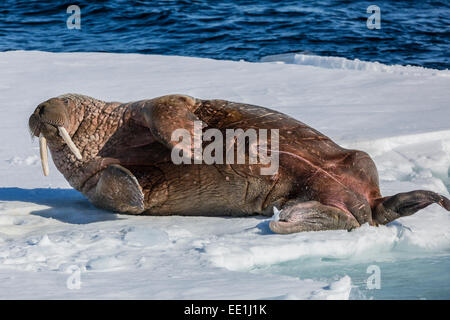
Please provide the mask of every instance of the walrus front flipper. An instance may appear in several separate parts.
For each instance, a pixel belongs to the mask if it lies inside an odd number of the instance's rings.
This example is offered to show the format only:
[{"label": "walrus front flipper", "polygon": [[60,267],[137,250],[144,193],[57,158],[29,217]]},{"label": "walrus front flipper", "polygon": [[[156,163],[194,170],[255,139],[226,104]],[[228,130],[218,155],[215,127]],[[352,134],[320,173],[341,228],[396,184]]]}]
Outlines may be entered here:
[{"label": "walrus front flipper", "polygon": [[412,215],[419,210],[424,208],[434,203],[438,204],[450,212],[450,200],[434,192],[422,190],[417,190],[409,192],[397,194],[393,196],[383,198],[379,204],[375,208],[373,214],[373,220],[380,224],[386,224],[401,217]]},{"label": "walrus front flipper", "polygon": [[136,214],[141,214],[144,210],[144,196],[141,188],[137,180],[131,172],[122,166],[114,164],[107,167],[103,172],[96,186],[96,188],[91,200],[93,204],[104,209],[110,210],[123,213]]},{"label": "walrus front flipper", "polygon": [[310,201],[306,202],[300,202],[286,207],[280,212],[280,221],[271,221],[269,227],[274,232],[284,234],[308,231],[337,230],[339,229],[350,230],[360,226],[356,219],[354,217],[339,209],[331,206],[324,205],[316,201]]}]

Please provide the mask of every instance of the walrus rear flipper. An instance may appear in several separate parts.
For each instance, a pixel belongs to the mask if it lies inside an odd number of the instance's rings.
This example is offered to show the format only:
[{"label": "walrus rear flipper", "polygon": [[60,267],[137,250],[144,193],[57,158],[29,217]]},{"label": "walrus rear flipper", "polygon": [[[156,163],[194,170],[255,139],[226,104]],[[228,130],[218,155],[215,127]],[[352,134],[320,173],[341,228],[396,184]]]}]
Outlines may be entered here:
[{"label": "walrus rear flipper", "polygon": [[308,231],[337,230],[341,229],[346,230],[350,230],[360,226],[357,220],[349,214],[335,207],[324,205],[316,201],[310,201],[306,202],[299,202],[284,208],[281,212],[279,221],[271,221],[269,227],[274,232],[284,234]]},{"label": "walrus rear flipper", "polygon": [[380,224],[386,224],[401,217],[412,215],[419,210],[424,208],[434,203],[438,204],[450,212],[450,200],[434,192],[422,190],[417,190],[409,192],[397,194],[393,196],[383,198],[379,204],[375,208],[373,214],[373,220]]}]

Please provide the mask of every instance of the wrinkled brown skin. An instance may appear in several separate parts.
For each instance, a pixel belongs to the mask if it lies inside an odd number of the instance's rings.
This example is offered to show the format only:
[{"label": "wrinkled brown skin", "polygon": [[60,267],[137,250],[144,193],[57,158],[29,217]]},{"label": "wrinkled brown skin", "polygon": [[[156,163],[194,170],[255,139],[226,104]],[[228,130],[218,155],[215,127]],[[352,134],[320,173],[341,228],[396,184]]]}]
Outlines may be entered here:
[{"label": "wrinkled brown skin", "polygon": [[[53,160],[58,169],[75,189],[81,192],[97,206],[111,210],[130,214],[175,215],[246,216],[256,214],[271,215],[274,206],[282,210],[280,221],[270,223],[271,230],[281,233],[335,229],[351,229],[366,223],[374,225],[387,223],[402,216],[408,215],[432,203],[437,203],[450,211],[450,203],[447,198],[428,191],[418,191],[382,198],[379,188],[378,174],[374,163],[366,152],[344,149],[322,134],[299,121],[276,111],[256,106],[219,100],[203,100],[181,95],[172,95],[130,103],[105,102],[82,95],[66,94],[40,104],[30,118],[30,129],[36,137],[42,132],[47,139]],[[171,160],[171,149],[177,142],[169,141],[172,131],[181,127],[193,131],[193,120],[202,120],[210,128],[217,128],[224,133],[226,129],[279,129],[279,171],[273,176],[260,175],[260,165],[196,164],[174,165]],[[84,158],[78,161],[57,133],[57,125],[64,125]]]}]

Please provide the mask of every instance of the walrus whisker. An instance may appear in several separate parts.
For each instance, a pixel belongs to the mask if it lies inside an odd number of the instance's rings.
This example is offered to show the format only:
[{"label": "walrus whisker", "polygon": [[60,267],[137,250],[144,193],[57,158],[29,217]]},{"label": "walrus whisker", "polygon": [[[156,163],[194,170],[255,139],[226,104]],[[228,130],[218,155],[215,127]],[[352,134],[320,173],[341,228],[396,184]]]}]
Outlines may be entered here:
[{"label": "walrus whisker", "polygon": [[76,157],[78,160],[82,160],[82,158],[81,154],[79,150],[75,145],[65,128],[61,126],[58,126],[58,129],[61,136],[72,152]]},{"label": "walrus whisker", "polygon": [[39,117],[34,114],[29,118],[29,131],[31,136],[33,137],[38,136],[39,130],[38,131],[40,123],[39,121]]},{"label": "walrus whisker", "polygon": [[40,154],[41,162],[44,176],[48,176],[49,172],[48,160],[48,156],[47,143],[46,139],[42,133],[41,132],[39,136]]}]

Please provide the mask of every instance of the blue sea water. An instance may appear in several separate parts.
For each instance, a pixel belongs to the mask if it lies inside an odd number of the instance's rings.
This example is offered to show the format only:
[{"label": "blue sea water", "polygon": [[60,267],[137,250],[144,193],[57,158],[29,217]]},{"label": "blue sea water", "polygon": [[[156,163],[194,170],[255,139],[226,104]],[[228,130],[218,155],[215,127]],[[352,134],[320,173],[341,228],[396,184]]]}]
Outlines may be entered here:
[{"label": "blue sea water", "polygon": [[[352,288],[349,299],[364,299],[387,300],[397,299],[406,300],[450,300],[450,279],[449,268],[450,256],[446,254],[439,255],[410,258],[394,258],[390,261],[384,261],[368,263],[361,263],[350,262],[345,259],[305,259],[293,260],[264,267],[255,268],[254,272],[270,273],[280,275],[285,275],[302,279],[311,279],[328,281],[332,279],[336,280],[344,276],[350,276],[352,283]],[[376,265],[379,269],[379,288],[372,285],[370,276],[375,273],[367,267]]]},{"label": "blue sea water", "polygon": [[[325,56],[337,56],[368,61],[377,61],[387,64],[417,65],[430,68],[445,69],[450,67],[450,0],[357,1],[309,0],[298,1],[288,0],[271,1],[267,0],[245,1],[232,0],[214,1],[210,0],[98,1],[1,0],[0,5],[0,51],[15,50],[40,50],[57,52],[68,51],[124,52],[205,57],[220,59],[258,61],[262,56],[293,52],[299,52]],[[67,29],[66,21],[70,15],[66,11],[70,4],[77,4],[81,10],[81,29]],[[378,5],[381,13],[381,29],[367,29],[366,20],[371,14],[366,12],[369,5]]]}]

